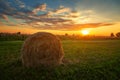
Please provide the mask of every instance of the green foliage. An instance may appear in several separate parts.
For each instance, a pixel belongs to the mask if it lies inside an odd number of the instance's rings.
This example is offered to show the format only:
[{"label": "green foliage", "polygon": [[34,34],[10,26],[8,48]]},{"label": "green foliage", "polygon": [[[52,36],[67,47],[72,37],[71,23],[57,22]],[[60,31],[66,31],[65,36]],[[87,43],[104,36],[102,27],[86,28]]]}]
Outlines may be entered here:
[{"label": "green foliage", "polygon": [[[67,33],[64,35],[55,35],[58,37],[62,40],[120,40],[120,34],[119,32],[116,34],[116,38],[112,32],[111,35],[112,36],[91,36],[93,35],[89,36],[91,35],[86,36],[76,35],[78,34],[74,35],[76,34],[70,35],[67,34]],[[19,32],[16,33],[0,33],[0,41],[14,41],[19,40],[23,41],[32,34],[22,34]]]},{"label": "green foliage", "polygon": [[15,34],[9,33],[0,33],[0,41],[9,41],[22,40],[22,41],[26,39],[29,35],[25,34],[21,34],[20,32],[16,33],[13,33]]},{"label": "green foliage", "polygon": [[0,41],[0,80],[119,80],[120,78],[119,76],[120,72],[120,44],[120,40],[108,40],[94,41],[90,41],[68,40],[64,40],[63,42],[62,40],[64,50],[65,52],[65,59],[69,60],[71,62],[54,68],[49,68],[41,66],[38,68],[27,68],[23,67],[21,61],[20,56],[20,52],[21,46],[23,42],[21,41]]}]

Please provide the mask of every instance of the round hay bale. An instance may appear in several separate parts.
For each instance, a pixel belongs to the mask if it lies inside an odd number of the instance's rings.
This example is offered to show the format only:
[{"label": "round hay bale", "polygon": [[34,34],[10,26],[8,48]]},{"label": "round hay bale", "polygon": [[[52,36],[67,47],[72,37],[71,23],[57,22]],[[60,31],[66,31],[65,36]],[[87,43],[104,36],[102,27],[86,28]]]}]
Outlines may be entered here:
[{"label": "round hay bale", "polygon": [[24,43],[21,50],[22,60],[23,65],[27,67],[36,67],[41,65],[48,66],[54,66],[58,65],[62,63],[63,56],[64,54],[62,46],[59,38],[56,36],[50,33],[44,32],[39,32],[37,33],[36,33],[27,38]]}]

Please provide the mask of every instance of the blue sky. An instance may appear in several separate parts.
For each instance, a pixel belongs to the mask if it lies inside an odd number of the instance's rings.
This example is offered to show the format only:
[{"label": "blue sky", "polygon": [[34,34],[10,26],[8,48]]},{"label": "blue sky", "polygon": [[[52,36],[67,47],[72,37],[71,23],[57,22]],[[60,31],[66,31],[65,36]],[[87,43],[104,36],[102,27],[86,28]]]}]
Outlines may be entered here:
[{"label": "blue sky", "polygon": [[14,26],[30,26],[39,29],[41,29],[46,30],[44,29],[53,30],[79,30],[83,28],[94,28],[103,26],[107,26],[112,25],[116,22],[119,22],[120,20],[120,15],[119,17],[120,11],[120,0],[0,0],[0,23],[1,25]]}]

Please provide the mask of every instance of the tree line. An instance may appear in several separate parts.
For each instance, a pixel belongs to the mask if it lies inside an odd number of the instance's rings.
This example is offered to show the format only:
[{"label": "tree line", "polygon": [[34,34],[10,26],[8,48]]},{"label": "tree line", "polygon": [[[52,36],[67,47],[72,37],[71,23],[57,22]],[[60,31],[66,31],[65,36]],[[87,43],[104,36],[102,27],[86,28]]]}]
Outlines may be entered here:
[{"label": "tree line", "polygon": [[111,32],[111,37],[116,37],[114,36],[118,37],[119,39],[120,35],[120,32],[118,32],[118,34],[117,32],[115,36],[113,32],[112,34]]},{"label": "tree line", "polygon": [[[78,34],[74,35],[76,34],[70,35],[66,33],[63,35],[56,35],[62,40],[101,40],[114,39],[120,39],[120,32],[119,32],[115,34],[113,33],[111,33],[110,36],[92,36],[88,35],[86,36],[76,35]],[[16,32],[18,33],[0,33],[0,41],[14,41],[19,40],[23,41],[29,36],[31,35],[29,34],[21,34],[21,32]]]},{"label": "tree line", "polygon": [[0,33],[0,41],[9,41],[20,40],[24,40],[30,35],[28,34],[21,34],[21,32],[16,32],[18,33]]}]

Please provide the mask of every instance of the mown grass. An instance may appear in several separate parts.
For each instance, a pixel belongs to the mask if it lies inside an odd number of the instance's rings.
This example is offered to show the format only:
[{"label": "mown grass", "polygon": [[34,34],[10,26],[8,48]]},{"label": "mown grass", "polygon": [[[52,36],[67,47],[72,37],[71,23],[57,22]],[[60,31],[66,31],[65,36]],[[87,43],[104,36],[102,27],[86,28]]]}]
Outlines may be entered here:
[{"label": "mown grass", "polygon": [[23,42],[21,41],[1,41],[0,44],[0,80],[118,80],[120,79],[119,74],[120,76],[120,40],[114,40],[88,41],[80,41],[76,40],[72,41],[70,40],[69,40],[62,41],[62,42],[65,54],[65,59],[66,59],[71,63],[67,63],[54,68],[49,68],[40,66],[39,68],[26,68],[22,66],[20,58],[20,52],[21,46]]}]

